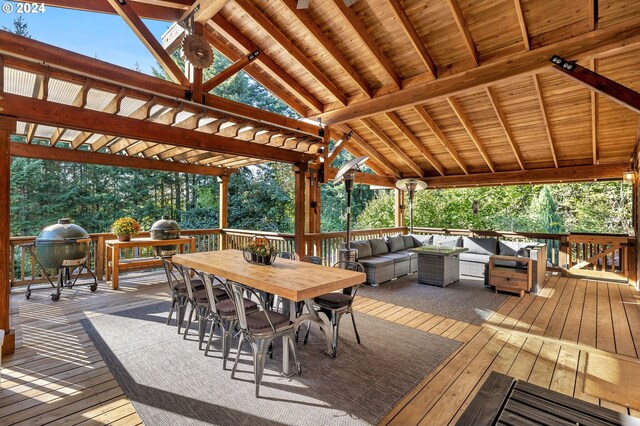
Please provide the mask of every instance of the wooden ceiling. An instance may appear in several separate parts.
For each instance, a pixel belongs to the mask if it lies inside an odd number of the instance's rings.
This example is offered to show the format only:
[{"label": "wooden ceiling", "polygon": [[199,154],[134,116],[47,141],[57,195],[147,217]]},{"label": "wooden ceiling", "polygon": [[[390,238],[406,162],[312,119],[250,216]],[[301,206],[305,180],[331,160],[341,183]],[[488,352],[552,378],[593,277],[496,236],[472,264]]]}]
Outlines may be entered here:
[{"label": "wooden ceiling", "polygon": [[[442,187],[499,181],[504,172],[520,183],[533,181],[546,170],[550,181],[614,178],[628,165],[638,138],[638,108],[612,100],[616,94],[598,92],[568,77],[548,61],[554,53],[638,92],[640,86],[640,1],[628,0],[361,0],[349,8],[340,0],[313,0],[307,10],[296,10],[296,0],[130,0],[123,6],[116,0],[48,0],[49,5],[110,13],[147,18],[180,21],[193,12],[208,42],[304,117],[322,120],[336,141],[352,130],[352,137],[339,145],[356,155],[368,155],[371,168],[378,174],[394,177],[419,177]],[[183,148],[162,148],[137,142],[127,149],[167,157],[174,152],[180,161],[187,159]],[[235,167],[261,160],[218,157],[213,163]],[[315,154],[321,143],[303,143],[302,151]],[[261,52],[255,60],[246,60],[247,54]],[[132,28],[144,40],[144,33],[133,24]],[[174,84],[185,85],[180,75]],[[195,159],[202,153],[192,150]],[[585,170],[578,175],[571,170]]]}]

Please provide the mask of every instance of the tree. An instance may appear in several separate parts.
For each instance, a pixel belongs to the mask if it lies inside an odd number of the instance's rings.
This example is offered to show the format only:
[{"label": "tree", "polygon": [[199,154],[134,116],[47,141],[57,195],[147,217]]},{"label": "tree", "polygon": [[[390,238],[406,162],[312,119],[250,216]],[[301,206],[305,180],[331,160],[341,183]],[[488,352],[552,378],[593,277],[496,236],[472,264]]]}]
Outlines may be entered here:
[{"label": "tree", "polygon": [[3,26],[3,30],[15,33],[14,34],[29,38],[32,38],[28,30],[28,25],[22,14],[19,14],[13,21],[13,29],[8,28]]}]

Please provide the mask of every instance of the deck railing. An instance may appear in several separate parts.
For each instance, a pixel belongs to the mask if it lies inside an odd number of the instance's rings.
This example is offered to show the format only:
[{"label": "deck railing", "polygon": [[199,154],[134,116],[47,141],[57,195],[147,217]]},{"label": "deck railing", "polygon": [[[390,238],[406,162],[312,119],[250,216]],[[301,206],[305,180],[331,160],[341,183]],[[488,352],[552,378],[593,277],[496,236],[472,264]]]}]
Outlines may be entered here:
[{"label": "deck railing", "polygon": [[[547,244],[549,269],[576,276],[584,276],[614,279],[635,279],[635,251],[633,247],[634,238],[626,235],[594,234],[558,234],[458,229],[414,227],[414,234],[437,234],[482,237],[492,237],[503,240],[535,241]],[[196,243],[194,248],[189,247],[190,252],[214,251],[223,248],[240,249],[256,236],[263,236],[271,240],[281,252],[294,252],[295,234],[233,229],[203,229],[201,230],[183,230],[182,235],[195,237]],[[31,280],[31,276],[37,269],[27,246],[32,243],[36,237],[12,237],[10,245],[11,279],[11,286],[27,285]],[[325,265],[331,265],[338,261],[340,247],[346,238],[346,232],[330,232],[326,233],[309,234],[305,235],[306,254],[323,257]],[[112,233],[91,234],[90,258],[88,262],[100,280],[106,273],[105,256],[105,240],[116,238]],[[408,234],[408,227],[394,227],[377,229],[351,230],[352,240],[379,238],[396,234]],[[153,256],[148,247],[133,247],[121,252],[121,258],[126,259]],[[46,279],[42,271],[38,271],[38,275],[34,278],[34,282],[44,282]],[[56,271],[46,271],[52,278]],[[148,236],[148,233],[139,233],[140,237]]]}]

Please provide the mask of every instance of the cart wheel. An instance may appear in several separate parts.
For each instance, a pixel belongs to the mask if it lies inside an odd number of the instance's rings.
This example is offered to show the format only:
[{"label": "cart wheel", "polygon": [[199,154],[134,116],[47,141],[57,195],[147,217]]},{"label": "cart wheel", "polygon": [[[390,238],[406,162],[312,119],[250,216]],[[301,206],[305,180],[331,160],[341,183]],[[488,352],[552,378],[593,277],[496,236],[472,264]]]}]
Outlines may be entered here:
[{"label": "cart wheel", "polygon": [[31,290],[27,290],[25,294],[26,298],[26,299],[30,299],[31,294]]},{"label": "cart wheel", "polygon": [[98,284],[97,283],[90,285],[90,290],[91,292],[95,292],[97,290],[98,286]]},{"label": "cart wheel", "polygon": [[59,293],[55,293],[51,295],[51,300],[54,301],[54,302],[59,300],[60,299],[60,295]]}]

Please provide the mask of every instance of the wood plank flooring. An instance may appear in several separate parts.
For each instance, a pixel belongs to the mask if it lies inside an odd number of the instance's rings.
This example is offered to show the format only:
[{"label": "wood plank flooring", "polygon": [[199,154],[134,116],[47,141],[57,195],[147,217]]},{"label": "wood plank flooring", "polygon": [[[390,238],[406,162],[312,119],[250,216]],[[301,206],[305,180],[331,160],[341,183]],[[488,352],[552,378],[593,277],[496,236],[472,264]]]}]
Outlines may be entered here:
[{"label": "wood plank flooring", "polygon": [[[640,293],[625,285],[550,276],[538,295],[527,294],[523,298],[511,297],[481,326],[369,298],[357,298],[353,308],[358,312],[463,342],[458,350],[432,372],[385,417],[381,424],[406,425],[453,425],[492,370],[628,414],[639,416],[638,412],[605,400],[595,398],[584,393],[583,386],[587,353],[596,352],[640,363]],[[0,394],[0,424],[139,425],[142,421],[114,378],[79,322],[84,318],[155,303],[167,299],[168,288],[158,272],[125,275],[117,292],[102,284],[94,295],[85,287],[64,291],[60,302],[54,303],[48,298],[49,290],[34,292],[31,300],[25,300],[23,291],[19,289],[12,294],[12,323],[18,333],[16,354],[4,356]]]}]

